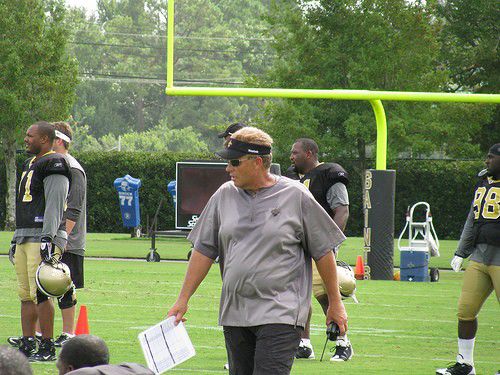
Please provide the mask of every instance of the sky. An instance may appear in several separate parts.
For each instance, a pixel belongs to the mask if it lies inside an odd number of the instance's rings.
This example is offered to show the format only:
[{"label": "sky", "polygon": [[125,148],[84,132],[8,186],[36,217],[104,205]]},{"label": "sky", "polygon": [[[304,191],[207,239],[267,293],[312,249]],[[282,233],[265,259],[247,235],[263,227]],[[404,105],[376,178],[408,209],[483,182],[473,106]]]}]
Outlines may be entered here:
[{"label": "sky", "polygon": [[97,1],[95,0],[66,0],[66,4],[73,7],[83,7],[90,13],[95,12],[97,8]]}]

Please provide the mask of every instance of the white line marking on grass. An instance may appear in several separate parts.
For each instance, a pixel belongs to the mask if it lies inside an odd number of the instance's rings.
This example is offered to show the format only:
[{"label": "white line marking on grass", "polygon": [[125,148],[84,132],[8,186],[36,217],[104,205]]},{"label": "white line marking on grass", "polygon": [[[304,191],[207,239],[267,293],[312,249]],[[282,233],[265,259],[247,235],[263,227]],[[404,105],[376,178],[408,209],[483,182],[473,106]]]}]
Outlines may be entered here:
[{"label": "white line marking on grass", "polygon": [[[428,336],[405,335],[397,334],[392,334],[398,332],[404,332],[406,331],[377,330],[371,327],[365,328],[352,328],[348,331],[353,334],[372,336],[376,337],[397,338],[403,338],[429,340],[452,341],[456,341],[456,338],[450,337]],[[148,325],[134,326],[136,322],[99,319],[93,319],[92,321],[96,323],[100,323],[124,325],[129,325],[126,329],[135,330],[145,330],[157,323],[155,321]],[[216,331],[222,331],[222,327],[218,326],[204,326],[192,324],[187,324],[186,329],[200,329]],[[324,335],[324,328],[320,328],[312,327],[311,332],[314,335]],[[19,315],[12,315],[0,314],[0,318],[19,319]],[[481,342],[497,344],[499,340],[487,340],[483,339]]]},{"label": "white line marking on grass", "polygon": [[[358,350],[356,353],[356,357],[375,358],[400,359],[416,361],[422,362],[429,361],[445,362],[445,363],[450,361],[450,358],[423,358],[419,357],[399,356],[395,356],[380,354],[360,354]],[[221,370],[190,369],[186,368],[174,368],[169,371],[184,371],[191,372],[214,373],[227,373],[227,371]],[[219,349],[217,350],[227,349],[223,346],[214,346],[198,345],[194,345],[196,350],[196,348],[205,349]],[[479,360],[475,359],[475,364],[491,364],[496,365],[499,363],[496,361]],[[48,365],[54,365],[54,362],[38,362],[35,364]],[[123,343],[116,340],[108,340],[105,342],[114,343]],[[130,344],[130,341],[126,341],[125,343]]]},{"label": "white line marking on grass", "polygon": [[[193,343],[196,349],[226,349],[225,346],[211,345],[198,345],[195,343]],[[106,340],[106,343],[118,344],[121,345],[130,345],[130,340],[117,340],[109,339],[111,340]],[[222,340],[222,335],[221,338]]]},{"label": "white line marking on grass", "polygon": [[[373,306],[386,307],[402,309],[411,309],[414,313],[415,305],[410,304],[400,305],[389,304],[371,303],[361,302],[360,301],[359,306]],[[444,310],[452,310],[456,311],[457,307],[449,307],[437,305],[419,305],[418,308],[421,309],[431,309],[435,311],[439,309]]]},{"label": "white line marking on grass", "polygon": [[[375,316],[356,316],[356,321],[361,320],[386,320],[395,321],[393,320],[402,321],[410,321],[423,322],[423,319],[402,318],[398,318],[396,319],[392,317],[391,318],[384,316],[377,316],[373,315]],[[445,323],[456,324],[458,320],[444,320],[432,319],[431,322],[434,323]],[[313,317],[324,317],[324,314],[320,313],[313,313]]]},{"label": "white line marking on grass", "polygon": [[[144,304],[137,305],[137,304],[131,305],[133,304],[125,304],[127,305],[121,304],[99,303],[91,303],[87,302],[85,305],[90,306],[101,307],[99,306],[116,307],[131,308],[131,307],[135,308],[144,309]],[[211,308],[201,308],[189,307],[189,311],[212,312],[218,314],[219,303],[214,304],[214,308],[210,309]],[[169,305],[154,305],[148,304],[148,308],[168,311],[170,307]]]},{"label": "white line marking on grass", "polygon": [[[362,299],[364,295],[377,296],[382,296],[380,295],[389,296],[393,296],[398,298],[401,297],[407,297],[412,298],[416,297],[421,298],[429,298],[429,294],[402,293],[392,291],[384,293],[385,292],[366,292],[357,290],[356,297],[360,297],[357,299]],[[451,293],[446,295],[440,294],[440,299],[447,297],[457,299],[460,293],[453,294],[450,292],[456,292],[455,288],[445,291]],[[439,291],[442,292],[444,291]]]},{"label": "white line marking on grass", "polygon": [[227,370],[215,370],[197,369],[179,368],[174,368],[168,371],[173,371],[192,372],[211,373],[227,373]]},{"label": "white line marking on grass", "polygon": [[[428,361],[449,362],[450,358],[423,358],[404,356],[397,356],[381,354],[360,354],[359,351],[355,353],[357,357],[376,358],[401,359],[416,361],[422,362],[423,361]],[[198,345],[195,343],[193,343],[195,349],[206,349],[213,350],[211,349],[222,350],[226,350],[225,346],[215,345]],[[126,345],[130,345],[130,341],[122,340],[105,340],[109,343],[114,343]],[[476,363],[487,364],[497,364],[498,362],[493,361],[481,360],[475,360]]]},{"label": "white line marking on grass", "polygon": [[[382,303],[375,303],[361,302],[358,304],[351,304],[354,306],[371,306],[388,307],[395,308],[408,309],[408,304],[404,305],[397,305]],[[102,292],[112,294],[126,294],[130,296],[130,291],[126,290],[111,290],[107,289],[85,288],[85,292]],[[437,306],[431,305],[426,305],[418,307],[421,309],[431,309],[435,311],[437,308],[441,310],[451,310],[456,311],[456,307]],[[219,302],[220,294],[214,295],[195,294],[190,298],[195,298],[199,299],[206,298],[210,298],[215,299]],[[151,296],[164,297],[172,297],[177,298],[179,295],[176,293],[146,293]],[[493,311],[493,305],[491,308],[483,307],[482,311]]]},{"label": "white line marking on grass", "polygon": [[[356,356],[360,357],[375,358],[401,359],[412,360],[422,362],[429,361],[450,362],[450,358],[422,358],[403,356],[394,356],[378,354],[359,354],[359,352],[356,352]],[[498,362],[492,361],[479,360],[474,360],[475,363],[490,364],[498,364]]]},{"label": "white line marking on grass", "polygon": [[[379,330],[372,328],[354,328],[349,330],[349,333],[356,335],[360,335],[380,337],[391,338],[403,338],[429,340],[450,341],[455,343],[456,338],[452,337],[424,336],[393,334],[399,332],[407,332],[403,330],[399,331]],[[206,326],[191,324],[185,324],[188,331],[191,329],[199,329],[215,331],[222,331],[222,327],[218,326]],[[316,336],[317,335],[323,336],[326,327],[322,329],[320,328],[311,327],[311,334]],[[136,330],[145,330],[151,326],[131,326],[127,329]],[[483,342],[497,344],[498,340],[480,340]]]},{"label": "white line marking on grass", "polygon": [[[414,361],[420,361],[423,359],[420,357],[414,357],[400,356],[381,354],[360,354],[359,351],[355,353],[357,357],[376,358],[406,359]],[[226,346],[216,345],[196,345],[196,343],[193,343],[195,349],[220,350],[226,350]],[[111,343],[126,345],[130,345],[130,341],[122,340],[106,340],[106,342]],[[450,358],[427,358],[424,360],[428,361],[449,362]],[[476,359],[475,363],[492,364],[496,364],[499,362],[491,361],[477,361]]]},{"label": "white line marking on grass", "polygon": [[[179,282],[166,281],[150,280],[141,281],[133,280],[128,283],[130,283],[136,285],[142,285],[151,286],[152,282],[156,287],[159,283],[160,285],[171,286],[173,285],[178,286],[182,286],[184,282],[179,281]],[[112,285],[119,286],[123,285],[123,281],[112,282],[114,281],[100,281],[99,284],[102,285]],[[146,273],[141,273],[141,275]]]},{"label": "white line marking on grass", "polygon": [[[90,288],[85,287],[85,291],[88,292],[92,293],[99,292],[106,294],[126,294],[130,297],[130,291],[121,290],[121,291],[116,290],[104,289],[99,289],[90,287]],[[178,297],[178,293],[152,293],[148,292],[147,295],[150,296],[169,297],[173,297],[177,298]],[[209,295],[195,294],[190,297],[191,298],[216,298],[218,301],[220,297],[220,294],[215,295],[211,296]]]},{"label": "white line marking on grass", "polygon": [[[87,256],[86,255],[85,260],[104,261],[114,261],[135,262],[141,262],[146,263],[145,259],[143,258],[126,258],[104,257],[93,257]],[[187,259],[167,259],[165,260],[160,260],[160,263],[188,263]]]},{"label": "white line marking on grass", "polygon": [[[403,293],[399,293],[395,294],[394,291],[382,292],[370,292],[358,291],[357,296],[360,300],[365,296],[380,296],[385,295],[401,297],[416,298],[427,298],[430,296],[427,294]],[[159,285],[170,286],[182,286],[184,282],[161,281],[155,280],[153,281],[149,280],[139,281],[136,280],[128,282],[135,285],[140,285],[151,286],[153,282],[155,286]],[[124,282],[122,281],[102,281],[98,283],[101,285],[107,285],[122,286]],[[449,295],[440,295],[440,298],[446,297],[452,299],[457,299],[459,294],[451,294]],[[220,279],[218,284],[222,285]],[[146,273],[149,274],[157,274],[155,273]],[[164,273],[160,274],[164,276]],[[452,289],[455,290],[455,288]]]},{"label": "white line marking on grass", "polygon": [[[361,331],[368,333],[368,332],[381,333],[391,333],[402,332],[406,332],[406,330],[392,330],[369,327],[370,328],[365,328]],[[321,325],[311,324],[311,330],[324,332],[326,328],[326,325]],[[349,332],[354,332],[353,329],[349,329]]]}]

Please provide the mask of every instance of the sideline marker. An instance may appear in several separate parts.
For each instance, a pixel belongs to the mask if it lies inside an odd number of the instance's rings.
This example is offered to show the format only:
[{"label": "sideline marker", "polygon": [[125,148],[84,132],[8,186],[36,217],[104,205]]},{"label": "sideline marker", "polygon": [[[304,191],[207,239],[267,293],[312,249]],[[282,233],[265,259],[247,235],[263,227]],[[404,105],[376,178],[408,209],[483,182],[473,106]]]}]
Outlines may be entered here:
[{"label": "sideline marker", "polygon": [[75,331],[75,335],[89,334],[90,333],[88,320],[87,309],[85,305],[81,305]]},{"label": "sideline marker", "polygon": [[361,255],[358,255],[357,258],[355,270],[355,278],[358,280],[363,280],[364,278],[365,271],[364,268],[364,264],[363,259]]}]

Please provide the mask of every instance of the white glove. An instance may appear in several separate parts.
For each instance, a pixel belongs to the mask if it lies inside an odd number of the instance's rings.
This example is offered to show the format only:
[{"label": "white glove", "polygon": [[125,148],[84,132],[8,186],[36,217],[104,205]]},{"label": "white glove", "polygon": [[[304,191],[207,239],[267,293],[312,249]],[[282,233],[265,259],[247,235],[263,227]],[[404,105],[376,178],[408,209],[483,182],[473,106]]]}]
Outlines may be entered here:
[{"label": "white glove", "polygon": [[461,269],[464,258],[459,256],[455,255],[451,261],[451,263],[450,263],[452,268],[455,272],[459,272]]}]

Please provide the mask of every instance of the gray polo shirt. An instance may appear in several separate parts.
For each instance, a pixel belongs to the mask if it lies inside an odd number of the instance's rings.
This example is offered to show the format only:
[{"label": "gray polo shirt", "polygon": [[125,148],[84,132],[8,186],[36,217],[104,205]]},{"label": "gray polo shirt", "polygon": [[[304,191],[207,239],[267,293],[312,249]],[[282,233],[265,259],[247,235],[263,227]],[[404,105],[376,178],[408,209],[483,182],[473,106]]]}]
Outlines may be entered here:
[{"label": "gray polo shirt", "polygon": [[232,182],[224,183],[210,199],[188,238],[193,244],[195,250],[212,259],[219,256],[224,265],[219,317],[219,324],[225,326],[252,326],[276,323],[305,326],[311,300],[311,289],[312,281],[311,258],[318,260],[342,242],[346,238],[330,217],[316,201],[308,189],[298,182],[287,178],[276,176],[277,181],[275,185],[252,193],[236,187]]}]

